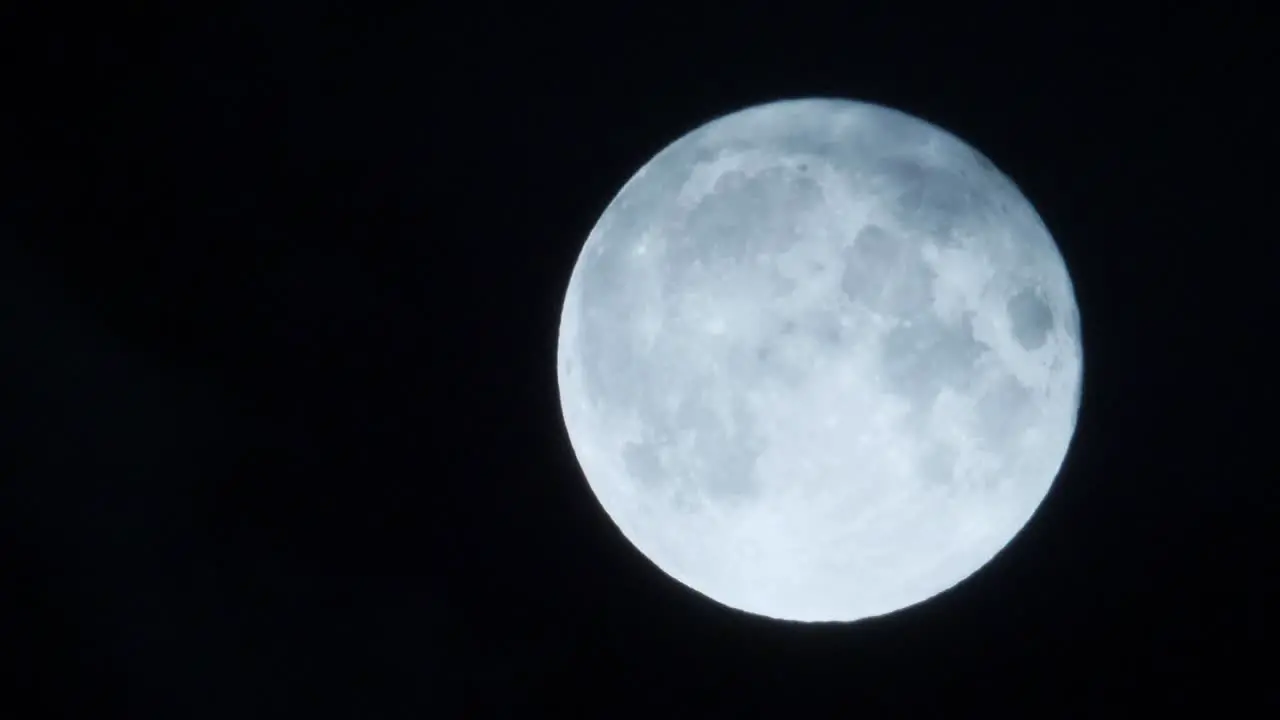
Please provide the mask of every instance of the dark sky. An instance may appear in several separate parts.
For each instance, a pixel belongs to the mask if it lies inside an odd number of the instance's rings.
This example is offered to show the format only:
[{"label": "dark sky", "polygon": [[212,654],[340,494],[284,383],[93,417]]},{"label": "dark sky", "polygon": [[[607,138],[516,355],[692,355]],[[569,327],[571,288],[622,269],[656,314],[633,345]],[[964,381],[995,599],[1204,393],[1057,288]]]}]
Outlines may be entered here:
[{"label": "dark sky", "polygon": [[[929,4],[897,3],[893,11],[720,3],[622,14],[365,4],[264,2],[188,16],[128,13],[5,22],[23,38],[6,45],[0,267],[0,592],[7,595],[0,650],[18,664],[6,717],[250,718],[647,717],[956,717],[1065,709],[1083,718],[1128,702],[1180,705],[1219,697],[1277,705],[1263,650],[1274,646],[1276,473],[1260,460],[1274,416],[1275,232],[1252,218],[1276,202],[1264,149],[1275,131],[1264,115],[1274,50],[1245,31],[1258,20],[1124,6],[1107,14],[936,12]],[[628,545],[589,495],[561,424],[553,365],[559,306],[574,259],[593,223],[625,179],[661,147],[706,120],[753,103],[812,94],[886,103],[938,123],[973,143],[1021,186],[1057,239],[1073,276],[1082,316],[1087,372],[1078,432],[1056,487],[1020,540],[972,579],[923,607],[851,626],[793,626],[731,612],[672,582]]]}]

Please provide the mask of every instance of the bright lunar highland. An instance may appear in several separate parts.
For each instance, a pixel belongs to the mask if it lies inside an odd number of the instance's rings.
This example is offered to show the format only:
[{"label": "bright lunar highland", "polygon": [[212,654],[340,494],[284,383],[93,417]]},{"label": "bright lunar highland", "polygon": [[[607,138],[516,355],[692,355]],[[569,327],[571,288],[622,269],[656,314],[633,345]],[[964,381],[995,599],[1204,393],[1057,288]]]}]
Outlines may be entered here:
[{"label": "bright lunar highland", "polygon": [[772,618],[806,621],[850,621],[890,613],[946,591],[990,561],[1032,517],[1059,472],[1076,425],[1083,374],[1079,315],[1068,270],[1051,234],[1016,185],[963,140],[921,119],[878,105],[836,99],[802,99],[751,107],[708,122],[665,147],[626,182],[591,231],[572,271],[560,319],[557,370],[563,415],[571,445],[597,499],[627,539],[665,573],[718,603]]}]

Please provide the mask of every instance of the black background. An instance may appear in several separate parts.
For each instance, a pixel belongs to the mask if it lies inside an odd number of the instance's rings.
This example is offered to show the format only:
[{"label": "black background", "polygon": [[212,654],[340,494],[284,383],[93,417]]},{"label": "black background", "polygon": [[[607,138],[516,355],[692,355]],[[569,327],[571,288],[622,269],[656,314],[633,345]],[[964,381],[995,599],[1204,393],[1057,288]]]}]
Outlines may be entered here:
[{"label": "black background", "polygon": [[[726,3],[590,11],[266,1],[165,16],[136,9],[6,21],[3,196],[0,200],[0,513],[6,611],[0,650],[13,659],[12,717],[278,718],[741,716],[964,716],[1001,711],[1080,713],[1205,701],[1275,707],[1273,656],[1275,475],[1262,461],[1274,422],[1275,227],[1255,221],[1275,205],[1267,108],[1277,66],[1267,37],[1248,13],[1118,5],[1099,15],[1030,6],[1017,15],[901,2],[893,10]],[[1073,276],[1083,321],[1087,373],[1079,429],[1057,485],[1021,538],[972,579],[921,607],[850,626],[777,624],[723,608],[669,580],[627,544],[587,491],[560,419],[553,363],[560,302],[578,249],[615,191],[653,153],[702,122],[752,103],[813,94],[887,103],[944,126],[975,145],[1020,184],[1056,237]]]}]

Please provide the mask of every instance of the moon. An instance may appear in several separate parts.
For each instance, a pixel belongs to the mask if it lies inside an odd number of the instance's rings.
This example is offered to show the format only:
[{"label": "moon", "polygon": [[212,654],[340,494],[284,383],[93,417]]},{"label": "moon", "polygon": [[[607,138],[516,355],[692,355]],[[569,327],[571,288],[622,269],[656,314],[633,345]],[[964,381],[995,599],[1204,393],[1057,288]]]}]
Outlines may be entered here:
[{"label": "moon", "polygon": [[587,238],[570,275],[558,327],[557,378],[565,428],[591,491],[624,536],[662,572],[719,604],[769,618],[797,621],[854,621],[899,611],[943,593],[987,564],[1029,521],[1057,477],[1075,429],[1084,372],[1080,320],[1070,275],[1051,233],[1016,185],[973,147],[932,123],[882,105],[812,97],[753,106],[715,119],[678,138],[639,169],[612,199]]}]

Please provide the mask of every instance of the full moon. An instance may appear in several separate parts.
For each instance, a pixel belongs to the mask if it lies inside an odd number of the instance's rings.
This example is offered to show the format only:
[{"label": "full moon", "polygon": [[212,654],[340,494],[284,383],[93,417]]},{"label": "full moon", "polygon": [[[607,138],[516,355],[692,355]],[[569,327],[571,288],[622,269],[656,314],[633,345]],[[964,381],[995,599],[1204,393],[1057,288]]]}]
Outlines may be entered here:
[{"label": "full moon", "polygon": [[591,230],[571,272],[560,319],[556,369],[563,416],[573,450],[595,497],[626,538],[662,572],[720,604],[770,618],[798,621],[851,621],[887,614],[933,598],[981,569],[1027,524],[1057,477],[1076,426],[1083,375],[1079,314],[1066,264],[1048,229],[1015,184],[966,142],[929,122],[881,105],[817,98],[774,102],[733,112],[694,129],[661,150],[626,182]]}]

